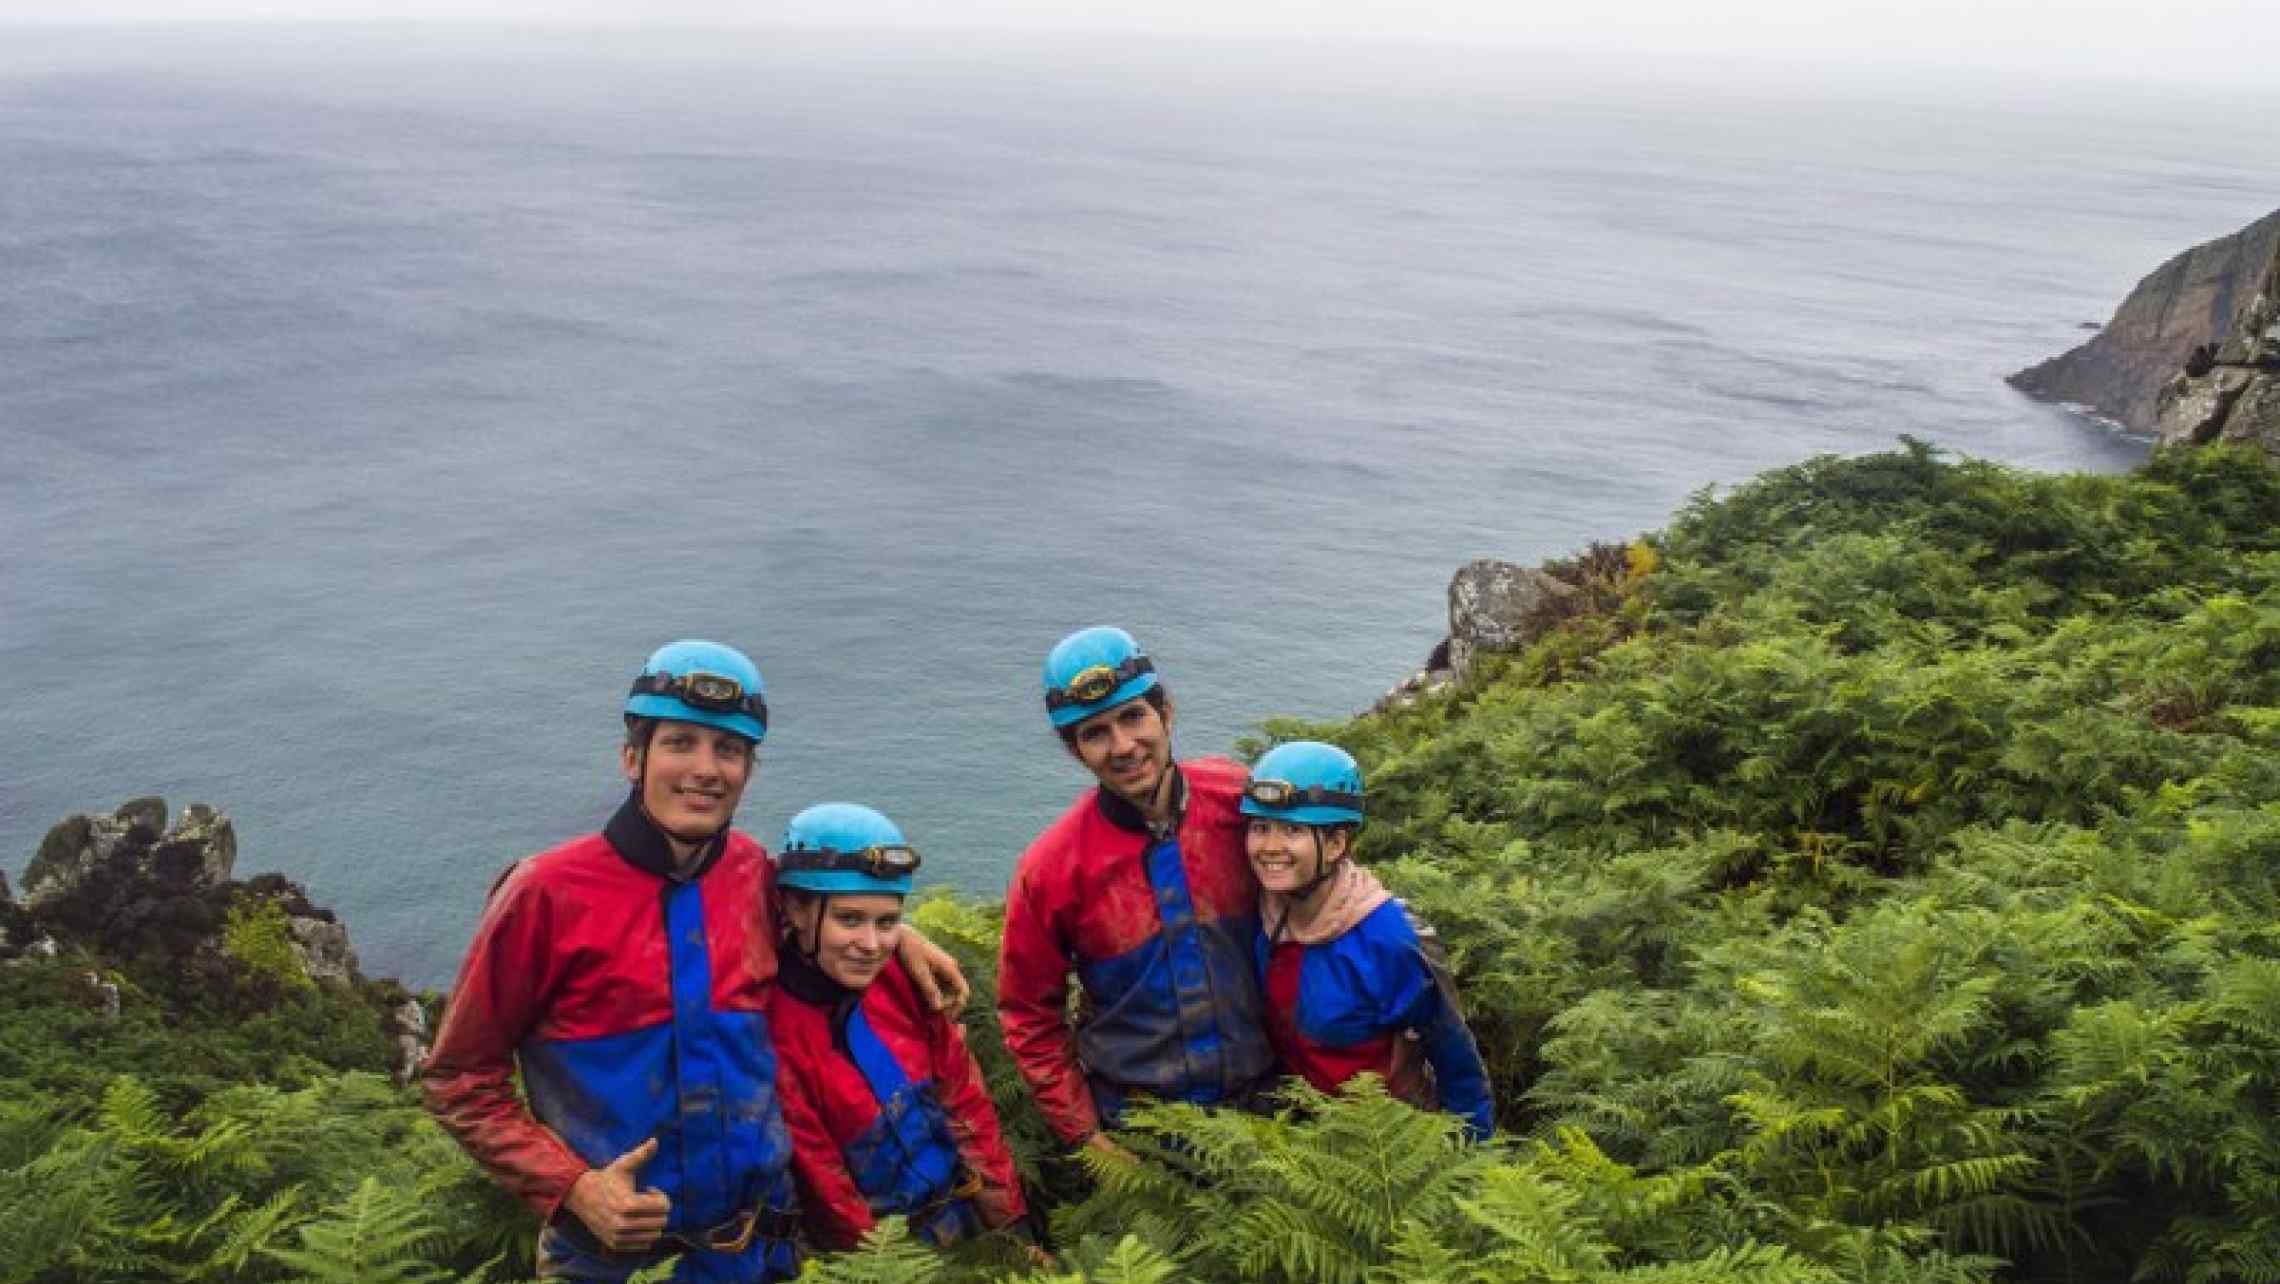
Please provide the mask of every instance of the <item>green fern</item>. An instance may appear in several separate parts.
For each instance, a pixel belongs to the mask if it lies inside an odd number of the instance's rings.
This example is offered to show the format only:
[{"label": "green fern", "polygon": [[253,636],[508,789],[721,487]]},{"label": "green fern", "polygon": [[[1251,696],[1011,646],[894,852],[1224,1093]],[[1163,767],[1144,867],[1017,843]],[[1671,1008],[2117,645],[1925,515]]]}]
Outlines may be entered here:
[{"label": "green fern", "polygon": [[923,1284],[940,1279],[944,1272],[943,1256],[929,1245],[910,1234],[905,1219],[892,1216],[877,1223],[852,1251],[813,1257],[806,1262],[799,1277],[803,1284]]},{"label": "green fern", "polygon": [[449,1284],[453,1274],[433,1264],[427,1254],[440,1237],[418,1191],[386,1188],[376,1178],[366,1177],[345,1199],[298,1228],[299,1248],[263,1248],[263,1254],[295,1272],[291,1284]]}]

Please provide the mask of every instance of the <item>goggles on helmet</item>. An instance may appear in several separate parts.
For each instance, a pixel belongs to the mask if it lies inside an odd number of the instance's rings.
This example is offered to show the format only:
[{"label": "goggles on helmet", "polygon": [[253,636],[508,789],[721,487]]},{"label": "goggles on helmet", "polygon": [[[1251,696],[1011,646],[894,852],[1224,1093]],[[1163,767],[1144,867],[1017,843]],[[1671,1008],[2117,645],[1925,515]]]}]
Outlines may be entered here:
[{"label": "goggles on helmet", "polygon": [[785,873],[807,871],[838,871],[862,873],[874,878],[889,879],[909,877],[919,868],[921,861],[917,850],[907,845],[872,845],[854,852],[828,848],[783,850],[779,855],[782,868]]},{"label": "goggles on helmet", "polygon": [[1245,786],[1244,793],[1247,798],[1263,807],[1275,810],[1287,810],[1308,806],[1326,806],[1361,810],[1363,797],[1357,793],[1330,790],[1318,785],[1311,785],[1301,788],[1287,781],[1255,778]]},{"label": "goggles on helmet", "polygon": [[1091,666],[1074,675],[1062,688],[1047,692],[1046,701],[1049,710],[1074,705],[1089,705],[1104,699],[1129,680],[1154,670],[1152,662],[1146,655],[1134,655],[1113,666],[1103,664]]},{"label": "goggles on helmet", "polygon": [[676,699],[694,708],[715,712],[748,714],[765,726],[767,722],[766,702],[759,692],[745,693],[739,681],[733,677],[701,671],[692,671],[681,675],[645,674],[634,679],[630,695],[658,694]]}]

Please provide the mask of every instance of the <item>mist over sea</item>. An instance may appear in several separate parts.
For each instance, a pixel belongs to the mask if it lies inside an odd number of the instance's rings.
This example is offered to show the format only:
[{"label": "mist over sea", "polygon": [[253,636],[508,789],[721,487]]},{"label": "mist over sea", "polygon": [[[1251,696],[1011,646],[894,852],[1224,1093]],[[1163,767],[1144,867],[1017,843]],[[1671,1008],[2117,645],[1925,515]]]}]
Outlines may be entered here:
[{"label": "mist over sea", "polygon": [[1441,633],[1448,574],[1478,555],[1531,561],[1661,526],[1690,493],[1817,453],[1888,449],[1900,434],[2039,469],[2125,469],[2144,446],[2008,391],[2000,376],[2070,345],[2162,258],[2280,205],[2274,107],[2022,85],[1788,87],[1709,67],[1677,82],[1506,56],[860,39],[221,29],[193,35],[10,31],[0,63],[0,865],[13,879],[54,820],[144,794],[217,803],[238,823],[242,874],[278,868],[345,916],[368,971],[445,983],[504,861],[596,826],[617,802],[618,701],[648,650],[683,634],[739,643],[760,660],[775,720],[740,820],[771,846],[790,812],[824,798],[870,801],[904,822],[935,880],[995,896],[1021,846],[1085,782],[1045,728],[1035,684],[1043,650],[1071,627],[1113,620],[1141,635],[1177,692],[1182,752],[1220,752],[1267,715],[1346,716],[1413,670]]}]

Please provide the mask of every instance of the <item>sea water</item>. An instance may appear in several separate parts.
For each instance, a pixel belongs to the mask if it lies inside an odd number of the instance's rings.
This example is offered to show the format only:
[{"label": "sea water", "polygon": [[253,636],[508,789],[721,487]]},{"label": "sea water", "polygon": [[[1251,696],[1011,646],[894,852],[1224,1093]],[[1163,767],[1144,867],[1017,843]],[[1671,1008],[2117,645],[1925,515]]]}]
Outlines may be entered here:
[{"label": "sea water", "polygon": [[504,862],[598,825],[620,798],[618,702],[649,649],[688,634],[739,644],[760,661],[774,721],[740,821],[767,842],[808,802],[864,800],[898,818],[926,858],[921,878],[995,896],[1021,846],[1085,783],[1042,719],[1038,662],[1063,632],[1103,620],[1133,629],[1176,691],[1180,750],[1219,753],[1266,716],[1344,717],[1414,670],[1444,629],[1448,575],[1475,556],[1533,561],[1661,526],[1691,493],[1818,453],[1884,450],[1908,433],[1952,451],[2047,469],[2127,468],[2145,447],[2007,390],[2000,376],[2077,342],[2144,271],[2280,202],[2279,113],[2165,96],[1994,85],[1972,91],[1584,72],[1542,56],[1038,43],[979,46],[874,38],[221,29],[195,33],[12,31],[0,71],[0,861],[13,876],[54,820],[144,794],[216,803],[237,822],[241,873],[281,869],[348,920],[368,971],[444,983]]}]

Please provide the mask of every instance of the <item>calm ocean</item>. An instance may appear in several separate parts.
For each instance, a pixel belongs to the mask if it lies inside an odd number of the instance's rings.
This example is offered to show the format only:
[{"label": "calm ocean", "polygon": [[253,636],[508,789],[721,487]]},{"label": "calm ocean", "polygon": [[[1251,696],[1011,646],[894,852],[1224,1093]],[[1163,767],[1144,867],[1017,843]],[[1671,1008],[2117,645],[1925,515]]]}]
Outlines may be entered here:
[{"label": "calm ocean", "polygon": [[444,983],[502,862],[598,824],[622,793],[613,758],[622,688],[653,645],[689,633],[742,644],[760,659],[776,721],[741,821],[771,843],[792,810],[827,797],[872,801],[905,823],[935,879],[995,895],[1019,847],[1083,783],[1045,728],[1034,684],[1043,650],[1073,626],[1122,621],[1150,645],[1179,696],[1184,752],[1219,751],[1266,715],[1344,716],[1411,671],[1441,632],[1448,573],[1477,555],[1530,561],[1661,525],[1689,493],[1816,453],[1879,450],[1909,432],[1959,452],[2050,469],[2123,469],[2143,447],[2010,393],[2000,375],[2070,345],[2163,257],[2280,205],[2276,107],[2019,87],[1793,89],[1704,68],[1689,87],[1498,58],[1143,46],[899,47],[840,37],[452,37],[398,30],[175,35],[10,31],[0,48],[0,860],[13,877],[52,821],[140,794],[213,801],[238,822],[242,873],[281,869],[345,914],[368,970]]}]

